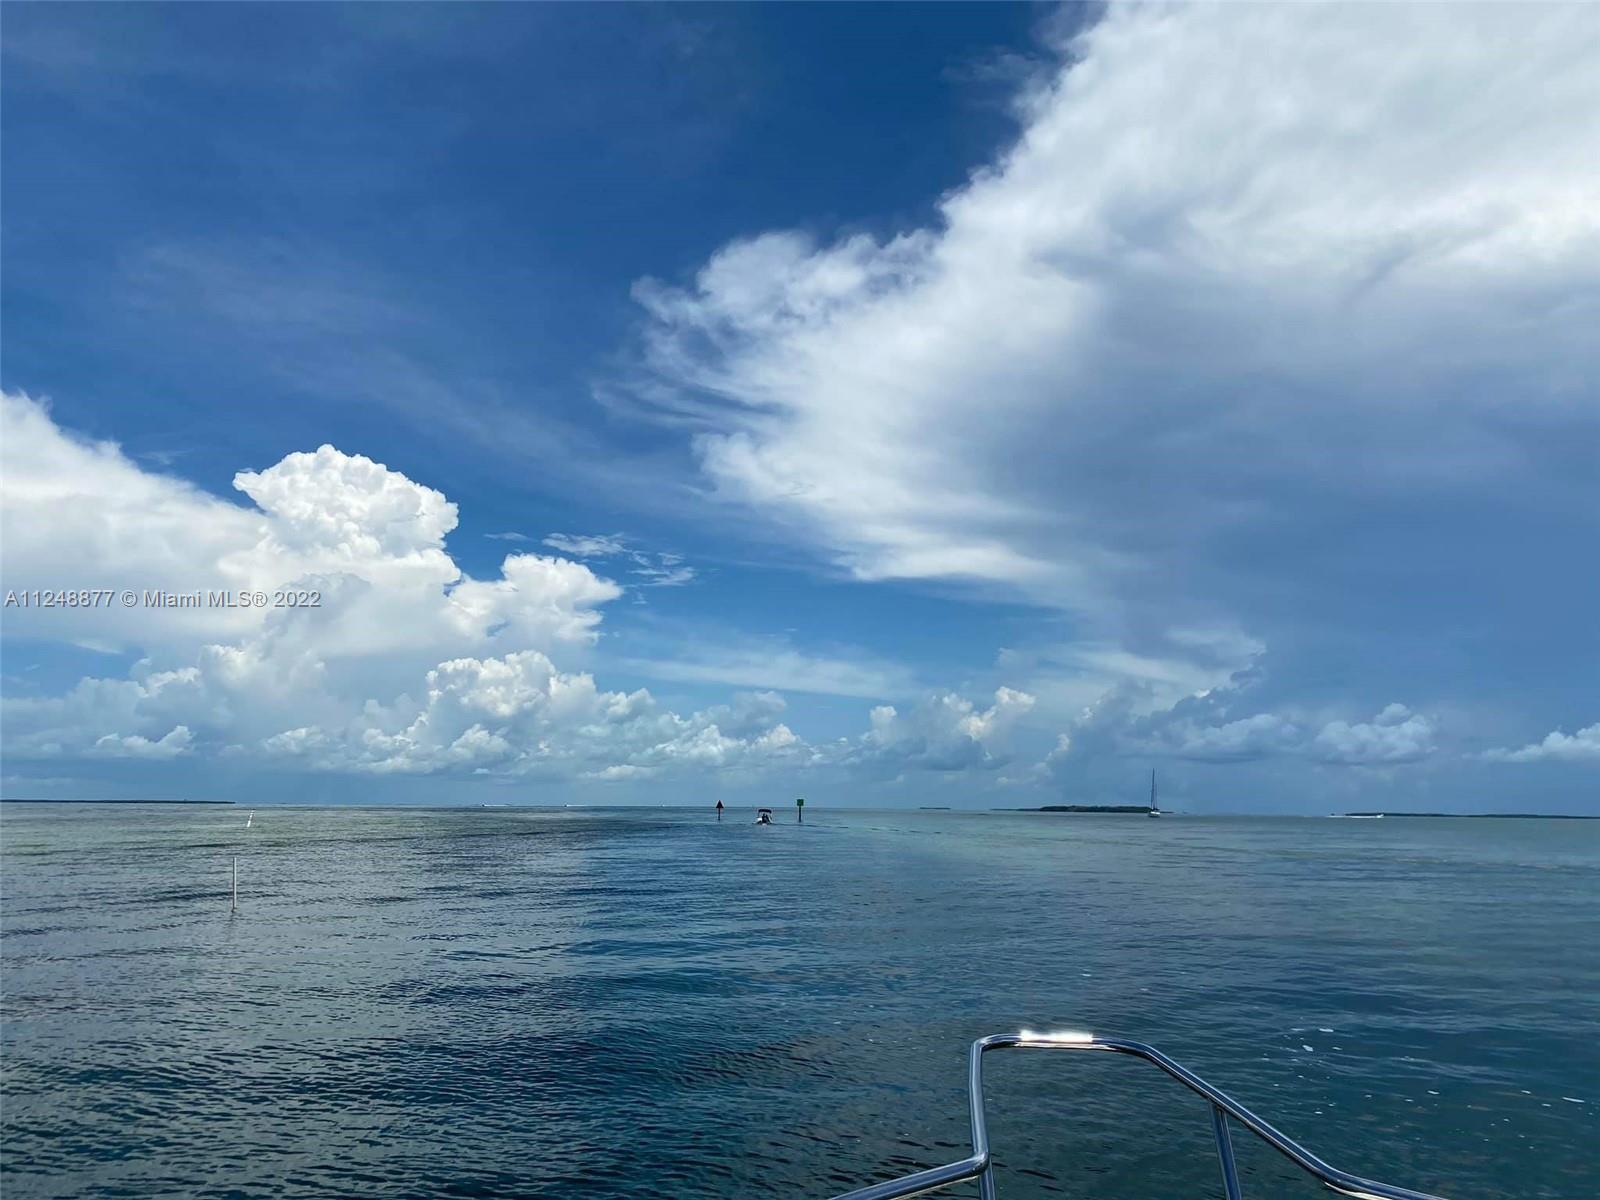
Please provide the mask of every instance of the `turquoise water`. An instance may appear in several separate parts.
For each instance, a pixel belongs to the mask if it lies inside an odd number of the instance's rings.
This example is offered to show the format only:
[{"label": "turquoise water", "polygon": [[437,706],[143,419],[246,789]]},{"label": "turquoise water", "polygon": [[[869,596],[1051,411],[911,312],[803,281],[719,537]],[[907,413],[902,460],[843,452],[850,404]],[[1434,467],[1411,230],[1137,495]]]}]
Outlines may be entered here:
[{"label": "turquoise water", "polygon": [[[6,805],[0,813],[3,877],[3,1191],[7,1197],[818,1196],[965,1154],[963,1053],[972,1037],[1021,1027],[1086,1029],[1154,1042],[1341,1167],[1452,1197],[1587,1197],[1599,1193],[1600,822],[1167,818],[808,810],[806,825],[756,829],[748,812],[550,810],[257,809],[209,808]],[[1210,1197],[1220,1194],[1204,1105],[1141,1063],[1108,1056],[1034,1053],[992,1059],[990,1108],[1001,1196]],[[1326,1195],[1241,1138],[1246,1196]],[[240,857],[240,912],[229,916],[233,856]]]}]

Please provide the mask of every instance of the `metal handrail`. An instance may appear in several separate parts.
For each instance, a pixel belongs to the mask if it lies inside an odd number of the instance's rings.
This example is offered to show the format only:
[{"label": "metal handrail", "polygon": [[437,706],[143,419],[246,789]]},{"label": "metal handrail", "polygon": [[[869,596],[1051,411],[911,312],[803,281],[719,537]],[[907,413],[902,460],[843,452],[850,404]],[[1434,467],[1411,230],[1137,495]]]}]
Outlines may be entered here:
[{"label": "metal handrail", "polygon": [[1334,1168],[1186,1068],[1148,1044],[1076,1033],[995,1034],[973,1041],[969,1055],[969,1102],[973,1152],[961,1160],[846,1192],[833,1200],[898,1200],[977,1178],[982,1200],[995,1200],[995,1185],[984,1111],[982,1056],[990,1050],[1019,1048],[1103,1051],[1129,1055],[1148,1061],[1211,1103],[1214,1134],[1227,1200],[1241,1200],[1242,1194],[1231,1142],[1230,1117],[1332,1191],[1361,1200],[1442,1200],[1430,1194],[1373,1181]]}]

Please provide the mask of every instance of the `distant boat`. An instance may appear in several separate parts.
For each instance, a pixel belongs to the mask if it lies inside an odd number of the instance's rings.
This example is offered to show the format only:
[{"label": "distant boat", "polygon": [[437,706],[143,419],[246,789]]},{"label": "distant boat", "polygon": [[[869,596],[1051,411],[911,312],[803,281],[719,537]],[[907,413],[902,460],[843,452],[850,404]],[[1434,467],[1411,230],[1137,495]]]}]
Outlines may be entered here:
[{"label": "distant boat", "polygon": [[759,808],[757,812],[756,825],[773,825],[772,810],[765,808]]},{"label": "distant boat", "polygon": [[1155,770],[1152,768],[1151,786],[1148,815],[1151,818],[1158,818],[1163,815],[1159,809],[1157,801],[1156,776]]}]

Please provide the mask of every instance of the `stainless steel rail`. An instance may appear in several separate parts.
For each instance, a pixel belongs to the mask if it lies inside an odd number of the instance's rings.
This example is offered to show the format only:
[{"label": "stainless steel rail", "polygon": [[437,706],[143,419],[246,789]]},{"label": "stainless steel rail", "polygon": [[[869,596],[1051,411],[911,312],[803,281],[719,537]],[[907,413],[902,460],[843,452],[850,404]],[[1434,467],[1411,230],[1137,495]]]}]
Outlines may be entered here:
[{"label": "stainless steel rail", "polygon": [[1333,1191],[1360,1200],[1442,1200],[1430,1194],[1368,1180],[1330,1166],[1216,1088],[1153,1047],[1138,1042],[1074,1033],[1024,1033],[991,1035],[973,1042],[969,1056],[969,1099],[973,1154],[957,1161],[844,1193],[833,1200],[898,1200],[977,1178],[982,1200],[995,1200],[993,1170],[984,1112],[982,1057],[988,1051],[1006,1049],[1042,1049],[1100,1051],[1130,1055],[1148,1061],[1209,1102],[1226,1200],[1241,1200],[1242,1194],[1231,1142],[1230,1118]]}]

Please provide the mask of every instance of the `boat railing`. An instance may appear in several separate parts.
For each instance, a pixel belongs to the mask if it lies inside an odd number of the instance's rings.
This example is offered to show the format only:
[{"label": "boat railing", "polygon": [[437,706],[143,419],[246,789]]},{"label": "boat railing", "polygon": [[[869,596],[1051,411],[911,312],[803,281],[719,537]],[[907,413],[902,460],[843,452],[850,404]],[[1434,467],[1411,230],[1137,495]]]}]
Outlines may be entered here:
[{"label": "boat railing", "polygon": [[991,1050],[1030,1049],[1097,1051],[1129,1055],[1147,1061],[1208,1101],[1226,1200],[1241,1200],[1242,1192],[1231,1139],[1231,1124],[1236,1122],[1335,1193],[1365,1200],[1442,1200],[1428,1193],[1372,1181],[1331,1166],[1215,1087],[1153,1047],[1139,1042],[1079,1033],[996,1034],[976,1040],[969,1053],[969,1095],[972,1153],[964,1159],[846,1192],[834,1200],[897,1200],[977,1179],[982,1200],[995,1200],[996,1192],[984,1110],[982,1057]]}]

